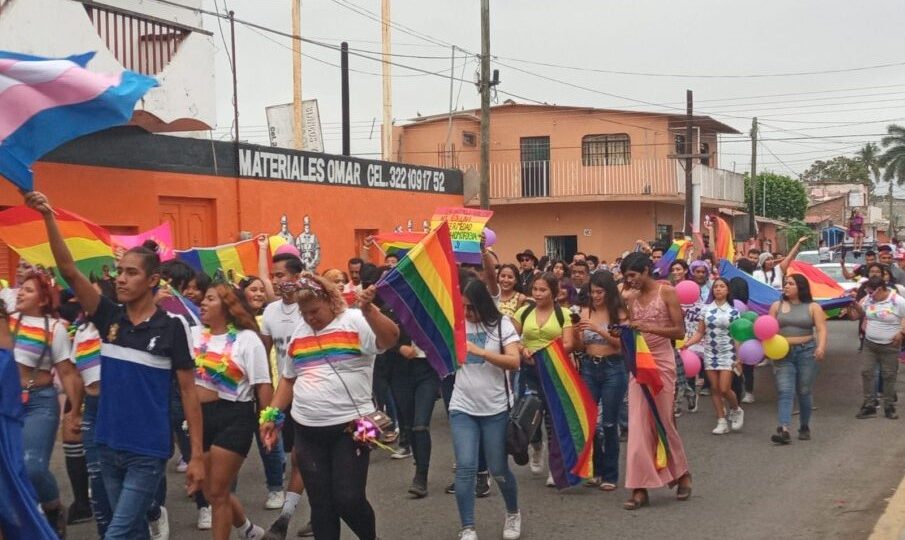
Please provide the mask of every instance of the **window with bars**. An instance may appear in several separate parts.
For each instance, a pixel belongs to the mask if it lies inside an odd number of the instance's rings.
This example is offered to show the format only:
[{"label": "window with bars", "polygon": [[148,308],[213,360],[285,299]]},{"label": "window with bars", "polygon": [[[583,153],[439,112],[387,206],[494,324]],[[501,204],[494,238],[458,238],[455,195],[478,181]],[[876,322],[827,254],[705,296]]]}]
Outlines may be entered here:
[{"label": "window with bars", "polygon": [[630,139],[628,134],[595,134],[582,137],[582,162],[584,166],[625,165],[630,164]]},{"label": "window with bars", "polygon": [[656,224],[656,236],[658,241],[662,242],[667,244],[672,242],[673,234],[673,229],[672,225],[668,224]]}]

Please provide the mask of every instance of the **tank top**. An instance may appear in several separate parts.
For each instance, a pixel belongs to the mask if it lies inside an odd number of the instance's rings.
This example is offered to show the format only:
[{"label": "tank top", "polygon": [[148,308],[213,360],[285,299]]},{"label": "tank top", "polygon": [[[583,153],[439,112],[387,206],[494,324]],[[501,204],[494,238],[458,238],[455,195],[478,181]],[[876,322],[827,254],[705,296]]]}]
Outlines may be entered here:
[{"label": "tank top", "polygon": [[[809,336],[813,335],[814,321],[809,309],[810,303],[802,303],[794,304],[787,302],[781,302],[780,307],[777,313],[777,319],[779,323],[779,334],[785,337],[796,337]],[[783,304],[789,305],[790,309],[788,313],[783,313]]]}]

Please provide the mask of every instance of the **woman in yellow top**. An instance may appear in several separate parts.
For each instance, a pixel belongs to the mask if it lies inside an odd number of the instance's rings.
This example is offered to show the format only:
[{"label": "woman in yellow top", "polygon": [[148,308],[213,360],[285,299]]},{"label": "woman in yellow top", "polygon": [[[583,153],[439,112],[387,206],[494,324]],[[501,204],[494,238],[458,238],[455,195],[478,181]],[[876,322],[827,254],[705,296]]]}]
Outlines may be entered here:
[{"label": "woman in yellow top", "polygon": [[527,299],[525,295],[516,290],[519,272],[515,265],[510,263],[502,265],[499,269],[497,278],[500,290],[500,298],[498,304],[499,311],[504,315],[511,317],[523,306]]},{"label": "woman in yellow top", "polygon": [[[534,303],[526,305],[515,313],[512,320],[521,337],[520,351],[522,360],[522,366],[519,376],[519,385],[520,393],[534,393],[544,399],[534,365],[533,354],[544,348],[557,339],[561,338],[565,352],[572,353],[574,337],[571,330],[572,322],[568,311],[557,305],[555,300],[559,292],[559,283],[554,274],[547,272],[535,276],[531,285],[531,293]],[[529,465],[533,474],[543,474],[543,446],[541,433],[539,429],[532,440]],[[549,421],[545,420],[544,424],[549,440],[551,428]],[[547,486],[554,486],[552,475],[548,475]],[[544,409],[546,416],[546,405]]]}]

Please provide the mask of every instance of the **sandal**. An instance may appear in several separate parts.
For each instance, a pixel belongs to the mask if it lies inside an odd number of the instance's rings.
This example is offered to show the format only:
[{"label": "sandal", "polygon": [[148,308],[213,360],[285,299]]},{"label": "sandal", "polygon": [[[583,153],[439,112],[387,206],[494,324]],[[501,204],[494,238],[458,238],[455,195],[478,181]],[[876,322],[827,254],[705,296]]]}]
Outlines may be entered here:
[{"label": "sandal", "polygon": [[599,485],[599,489],[606,492],[610,492],[614,491],[618,488],[617,487],[615,483],[607,482],[603,482]]},{"label": "sandal", "polygon": [[637,489],[633,490],[632,497],[623,504],[624,509],[632,511],[649,505],[649,497],[646,489]]},{"label": "sandal", "polygon": [[596,487],[600,487],[601,485],[602,479],[599,477],[594,477],[587,480],[583,486],[591,488]]},{"label": "sandal", "polygon": [[690,472],[684,475],[678,480],[680,481],[683,479],[687,479],[688,483],[685,487],[681,483],[677,483],[677,500],[682,501],[686,501],[691,498],[692,491],[692,487],[691,483],[692,477]]}]

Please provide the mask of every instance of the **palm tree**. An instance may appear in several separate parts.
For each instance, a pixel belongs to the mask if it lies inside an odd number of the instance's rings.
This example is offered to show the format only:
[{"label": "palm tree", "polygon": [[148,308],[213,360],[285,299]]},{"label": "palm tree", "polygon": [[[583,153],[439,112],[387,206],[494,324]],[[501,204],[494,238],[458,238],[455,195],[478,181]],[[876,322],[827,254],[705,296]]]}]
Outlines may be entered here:
[{"label": "palm tree", "polygon": [[885,181],[889,182],[889,203],[890,237],[894,237],[893,214],[893,190],[894,182],[900,186],[905,185],[905,127],[891,123],[887,129],[888,135],[881,139],[881,144],[885,150],[880,159],[880,165],[885,168],[883,177]]},{"label": "palm tree", "polygon": [[871,203],[872,190],[877,186],[880,180],[880,158],[881,156],[879,147],[874,143],[868,141],[857,153],[858,159],[863,163],[873,177],[872,179],[869,178],[866,183],[867,191],[867,205],[869,206]]}]

